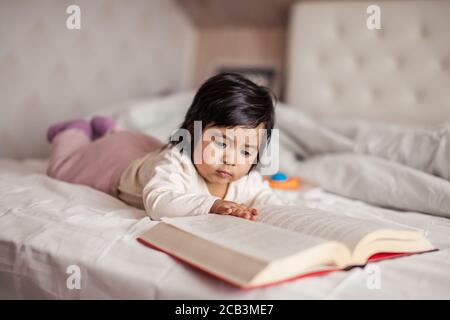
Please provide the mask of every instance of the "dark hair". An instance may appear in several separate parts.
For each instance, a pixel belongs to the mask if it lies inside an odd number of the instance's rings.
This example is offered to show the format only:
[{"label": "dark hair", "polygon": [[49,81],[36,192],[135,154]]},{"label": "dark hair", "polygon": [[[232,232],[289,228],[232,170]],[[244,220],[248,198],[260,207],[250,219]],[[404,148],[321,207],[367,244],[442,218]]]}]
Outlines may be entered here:
[{"label": "dark hair", "polygon": [[[255,128],[263,122],[267,131],[267,141],[261,145],[260,152],[264,150],[270,139],[275,120],[274,105],[276,102],[276,97],[268,88],[258,85],[241,75],[234,73],[220,73],[210,78],[204,82],[197,92],[183,122],[178,130],[185,129],[189,131],[191,137],[194,137],[194,121],[201,120],[203,128],[210,125],[228,128],[238,126],[242,126],[248,128]],[[174,146],[180,143],[180,141],[169,141],[168,146]],[[197,141],[191,141],[191,150],[193,150]],[[257,164],[259,160],[260,153],[258,153]],[[252,164],[251,170],[257,165]]]}]

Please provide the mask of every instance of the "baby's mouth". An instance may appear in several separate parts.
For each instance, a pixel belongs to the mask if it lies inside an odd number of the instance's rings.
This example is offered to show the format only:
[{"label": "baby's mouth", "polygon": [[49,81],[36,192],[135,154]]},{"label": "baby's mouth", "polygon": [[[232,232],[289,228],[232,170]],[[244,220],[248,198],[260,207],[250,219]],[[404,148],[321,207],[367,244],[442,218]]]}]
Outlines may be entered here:
[{"label": "baby's mouth", "polygon": [[220,170],[216,170],[216,174],[221,177],[224,178],[232,178],[233,176],[232,174],[226,171]]}]

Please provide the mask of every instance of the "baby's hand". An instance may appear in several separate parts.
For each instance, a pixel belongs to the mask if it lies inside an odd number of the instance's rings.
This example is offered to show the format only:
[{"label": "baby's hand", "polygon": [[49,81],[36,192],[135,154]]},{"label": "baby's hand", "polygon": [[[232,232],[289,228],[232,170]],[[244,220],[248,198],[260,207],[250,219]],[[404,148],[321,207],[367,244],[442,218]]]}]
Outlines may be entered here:
[{"label": "baby's hand", "polygon": [[227,215],[231,215],[251,220],[256,220],[258,213],[256,209],[247,207],[243,204],[238,204],[234,202],[230,201],[223,200],[218,199],[214,203],[210,210],[210,213],[220,214]]}]

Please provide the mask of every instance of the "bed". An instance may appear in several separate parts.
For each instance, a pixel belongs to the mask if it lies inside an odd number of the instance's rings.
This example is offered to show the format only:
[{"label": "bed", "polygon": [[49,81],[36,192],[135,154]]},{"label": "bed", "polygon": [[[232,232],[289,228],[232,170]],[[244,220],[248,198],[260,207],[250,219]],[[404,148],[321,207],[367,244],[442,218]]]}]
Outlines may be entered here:
[{"label": "bed", "polygon": [[[119,200],[90,188],[54,180],[45,175],[46,159],[15,160],[3,158],[0,162],[0,299],[133,299],[403,299],[450,299],[450,219],[444,216],[381,207],[326,191],[322,188],[312,186],[295,191],[277,191],[282,197],[343,215],[395,222],[423,229],[429,239],[440,251],[374,263],[368,267],[285,283],[276,286],[252,290],[240,290],[176,261],[164,253],[144,247],[135,240],[138,235],[156,223],[148,218],[144,211],[129,207]],[[309,67],[296,62],[295,56],[310,59],[307,48],[314,48],[319,36],[314,38],[301,36],[310,23],[316,29],[321,17],[331,22],[330,14],[340,19],[351,21],[355,14],[355,3],[333,2],[301,2],[292,8],[290,32],[290,53],[288,91],[288,104],[282,108],[300,108],[310,116],[332,121],[354,115],[372,120],[404,121],[430,124],[450,118],[447,91],[440,91],[442,103],[435,104],[419,99],[430,112],[426,117],[422,107],[414,106],[407,119],[385,111],[392,109],[381,101],[376,102],[381,107],[368,113],[360,110],[361,102],[332,104],[318,91],[315,96],[300,89],[305,82],[318,78]],[[145,132],[164,140],[180,122],[194,93],[185,92],[163,98],[131,102],[104,112],[113,116],[122,127]],[[444,23],[437,18],[430,20],[430,12],[440,11],[450,15],[448,1],[427,1],[428,10],[423,10],[423,2],[410,1],[408,20],[420,19],[429,28]],[[406,1],[381,2],[386,16],[392,15],[389,10],[403,10]],[[285,155],[280,169],[292,170],[296,165],[295,155]],[[365,83],[359,78],[347,77],[348,85]],[[361,14],[365,16],[365,4],[357,4]],[[374,287],[369,284],[377,276],[379,285]],[[339,32],[349,32],[348,26],[341,25]],[[448,69],[443,76],[448,85]]]}]

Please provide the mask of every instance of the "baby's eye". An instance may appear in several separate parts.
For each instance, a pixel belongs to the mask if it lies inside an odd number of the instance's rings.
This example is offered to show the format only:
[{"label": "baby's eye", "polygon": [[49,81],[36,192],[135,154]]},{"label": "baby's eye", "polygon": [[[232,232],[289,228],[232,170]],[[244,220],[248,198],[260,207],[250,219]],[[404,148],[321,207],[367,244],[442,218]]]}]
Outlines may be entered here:
[{"label": "baby's eye", "polygon": [[242,150],[241,153],[244,157],[248,157],[252,154],[246,150]]},{"label": "baby's eye", "polygon": [[226,143],[220,141],[214,140],[215,145],[218,147],[223,149],[226,148]]}]

